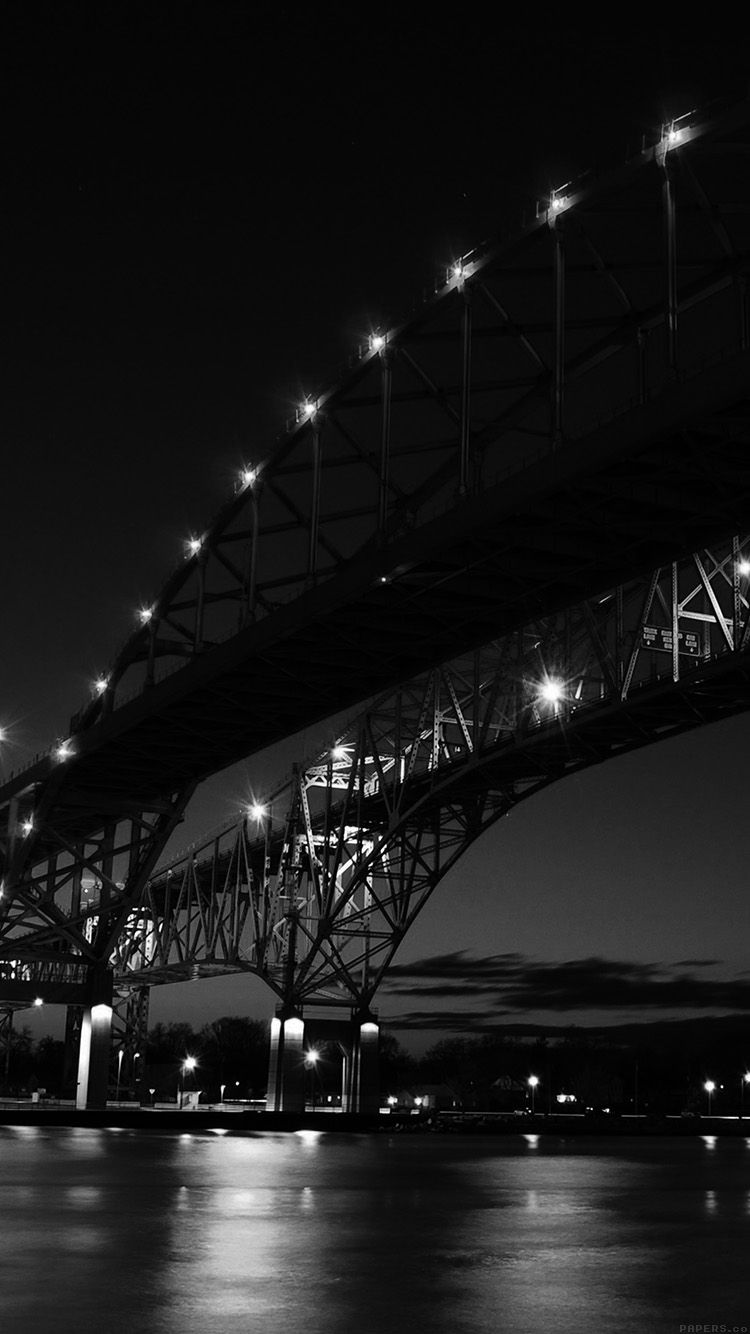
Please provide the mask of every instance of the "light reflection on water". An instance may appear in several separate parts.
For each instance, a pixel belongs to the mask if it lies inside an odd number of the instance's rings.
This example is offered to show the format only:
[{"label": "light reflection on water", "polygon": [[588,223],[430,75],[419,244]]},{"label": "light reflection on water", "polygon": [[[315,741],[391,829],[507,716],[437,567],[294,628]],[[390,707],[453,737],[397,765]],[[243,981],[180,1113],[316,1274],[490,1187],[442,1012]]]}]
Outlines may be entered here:
[{"label": "light reflection on water", "polygon": [[745,1272],[750,1239],[750,1159],[746,1141],[723,1139],[563,1139],[529,1135],[507,1138],[321,1134],[228,1136],[38,1129],[0,1129],[0,1218],[3,1239],[2,1334],[99,1334],[202,1334],[237,1330],[279,1334],[413,1334],[425,1327],[438,1334],[628,1333],[677,1329],[681,1323],[750,1324],[750,1281]]}]

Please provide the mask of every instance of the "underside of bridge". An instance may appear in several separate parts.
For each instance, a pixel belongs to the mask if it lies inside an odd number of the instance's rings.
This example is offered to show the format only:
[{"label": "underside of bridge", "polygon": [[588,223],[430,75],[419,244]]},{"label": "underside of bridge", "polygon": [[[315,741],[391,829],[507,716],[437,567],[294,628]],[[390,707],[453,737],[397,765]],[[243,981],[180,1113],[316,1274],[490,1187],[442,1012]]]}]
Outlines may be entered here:
[{"label": "underside of bridge", "polygon": [[[407,324],[374,335],[337,386],[307,402],[269,456],[249,463],[234,493],[159,593],[60,744],[0,788],[3,884],[0,905],[0,1006],[48,992],[84,1008],[80,1099],[95,1104],[105,1097],[113,985],[127,1011],[129,994],[166,981],[247,969],[264,978],[280,998],[276,1072],[289,1063],[306,1005],[346,1006],[359,1028],[368,1024],[378,983],[419,909],[469,844],[520,800],[580,767],[747,708],[750,487],[750,207],[748,107],[661,128],[639,157],[611,175],[555,191],[521,235],[460,257],[432,299]],[[333,754],[301,765],[289,792],[277,794],[257,828],[245,821],[182,861],[156,868],[198,782],[307,725],[375,697]]]},{"label": "underside of bridge", "polygon": [[[144,1044],[150,986],[244,972],[260,976],[279,997],[272,1037],[269,1106],[286,1111],[304,1096],[303,1051],[305,1017],[312,1012],[346,1016],[344,1103],[353,1109],[371,1105],[376,1026],[373,1010],[377,989],[408,929],[436,887],[476,838],[523,800],[573,772],[747,709],[750,704],[750,537],[743,534],[571,608],[543,617],[384,694],[352,722],[333,749],[297,766],[293,780],[201,844],[192,846],[150,878],[112,948],[105,973],[113,981],[123,1088],[131,1084]],[[95,975],[89,961],[63,945],[53,926],[34,926],[31,913],[25,935],[14,942],[14,957],[1,963],[0,1000],[87,1004]],[[103,883],[89,874],[81,880],[77,913],[69,912],[68,926],[95,942],[108,906]]]}]

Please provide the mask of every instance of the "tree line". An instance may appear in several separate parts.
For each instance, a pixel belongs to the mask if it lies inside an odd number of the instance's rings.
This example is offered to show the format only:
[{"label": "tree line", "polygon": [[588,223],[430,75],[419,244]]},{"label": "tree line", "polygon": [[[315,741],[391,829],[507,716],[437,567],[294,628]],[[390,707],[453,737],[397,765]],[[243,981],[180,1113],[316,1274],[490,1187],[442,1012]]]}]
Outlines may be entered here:
[{"label": "tree line", "polygon": [[[529,1103],[529,1077],[535,1076],[536,1112],[559,1111],[558,1094],[572,1095],[579,1106],[609,1106],[625,1111],[659,1112],[704,1109],[704,1082],[710,1077],[715,1083],[713,1110],[737,1111],[743,1092],[750,1112],[750,1087],[742,1090],[742,1075],[750,1068],[746,1056],[744,1019],[732,1018],[656,1026],[637,1031],[571,1029],[552,1038],[543,1035],[531,1041],[498,1033],[438,1041],[420,1058],[409,1053],[391,1032],[383,1028],[380,1037],[380,1086],[382,1099],[441,1085],[466,1110],[500,1110]],[[114,1051],[110,1094],[143,1102],[174,1098],[179,1088],[200,1090],[202,1101],[262,1099],[266,1093],[269,1051],[269,1023],[240,1016],[224,1016],[198,1029],[184,1023],[159,1023],[152,1027],[137,1060],[121,1062],[121,1080],[116,1080],[118,1052]],[[7,1050],[0,1055],[0,1093],[20,1098],[42,1088],[52,1097],[74,1098],[76,1071],[63,1042],[48,1036],[34,1042],[27,1028],[14,1027]],[[316,1043],[317,1060],[308,1067],[309,1092],[318,1102],[336,1101],[341,1093],[343,1066],[341,1050],[336,1042]]]}]

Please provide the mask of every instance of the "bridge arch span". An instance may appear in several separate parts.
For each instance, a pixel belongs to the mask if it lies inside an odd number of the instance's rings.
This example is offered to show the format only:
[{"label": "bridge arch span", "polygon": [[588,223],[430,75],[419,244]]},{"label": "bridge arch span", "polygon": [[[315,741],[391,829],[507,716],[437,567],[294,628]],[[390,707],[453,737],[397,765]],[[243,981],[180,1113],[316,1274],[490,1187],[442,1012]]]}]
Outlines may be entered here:
[{"label": "bridge arch span", "polygon": [[[538,781],[540,763],[556,775],[566,756],[553,737],[580,740],[580,764],[738,707],[747,645],[746,534],[750,505],[750,302],[750,187],[744,167],[750,138],[750,103],[712,117],[697,116],[659,129],[638,157],[617,172],[555,189],[520,235],[457,258],[421,311],[398,328],[375,331],[358,360],[334,387],[309,398],[277,447],[248,463],[223,511],[201,532],[187,536],[181,566],[140,613],[136,628],[59,745],[0,787],[0,963],[32,960],[59,977],[91,974],[95,993],[198,783],[315,721],[390,691],[411,708],[410,682],[426,676],[459,701],[448,739],[465,808],[489,800],[489,780],[518,801],[521,783]],[[536,633],[567,691],[543,748],[509,724],[519,770],[503,771],[505,750],[480,768],[476,734],[502,697],[508,720],[513,713],[512,672],[468,705],[456,683],[492,642],[518,667]],[[429,779],[415,760],[403,791],[425,790],[417,809],[441,812],[433,797],[445,755],[434,724]],[[285,927],[251,898],[246,919],[276,931],[266,950],[284,949]],[[638,685],[644,654],[669,666],[669,687]],[[589,636],[587,666],[574,665],[572,633],[579,622]],[[692,560],[695,594],[680,589],[680,572]],[[364,773],[347,799],[365,812]],[[641,594],[640,641],[627,621]],[[84,900],[87,879],[99,887],[96,913]],[[343,933],[357,949],[352,912]],[[367,802],[383,804],[387,782]],[[428,753],[415,734],[413,754]]]},{"label": "bridge arch span", "polygon": [[[713,721],[734,716],[750,707],[750,649],[748,593],[739,570],[748,541],[736,539],[590,602],[529,624],[523,631],[456,660],[379,699],[348,728],[331,751],[296,769],[288,784],[203,849],[194,849],[151,881],[142,924],[120,940],[119,975],[123,980],[137,955],[136,977],[158,981],[236,967],[262,976],[291,1012],[307,1005],[347,1004],[365,1012],[405,935],[437,886],[481,834],[517,804],[570,774]],[[188,937],[202,896],[207,909],[218,902],[217,884],[226,897],[221,940],[235,955],[217,953],[218,928]],[[230,914],[238,912],[230,892],[246,895],[241,928],[232,934]],[[144,921],[146,935],[158,921],[149,965],[144,966]],[[737,591],[741,610],[735,640],[729,627]],[[181,884],[167,908],[168,879]],[[675,625],[678,653],[670,648]]]}]

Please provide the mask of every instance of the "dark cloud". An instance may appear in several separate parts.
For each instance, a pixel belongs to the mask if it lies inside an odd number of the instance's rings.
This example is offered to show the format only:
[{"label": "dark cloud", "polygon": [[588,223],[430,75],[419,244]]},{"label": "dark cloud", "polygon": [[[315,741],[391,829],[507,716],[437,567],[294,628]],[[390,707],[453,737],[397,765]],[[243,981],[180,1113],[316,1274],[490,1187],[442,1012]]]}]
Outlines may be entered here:
[{"label": "dark cloud", "polygon": [[409,980],[410,985],[420,978],[437,978],[446,979],[453,977],[464,979],[470,973],[472,979],[487,978],[495,980],[497,965],[524,965],[526,956],[516,953],[506,953],[482,957],[472,956],[465,949],[448,953],[432,956],[410,963],[395,964],[390,966],[388,972],[388,979],[404,977]]},{"label": "dark cloud", "polygon": [[686,959],[677,961],[672,965],[675,967],[714,967],[720,964],[721,960],[711,959]]},{"label": "dark cloud", "polygon": [[484,1012],[471,1011],[470,1017],[465,1010],[417,1010],[393,1017],[389,1016],[382,1018],[386,1028],[400,1030],[465,1032],[469,1026],[473,1037],[498,1031],[498,1021],[503,1018],[503,1012],[495,1009]]},{"label": "dark cloud", "polygon": [[[382,987],[383,996],[409,996],[414,1002],[464,999],[464,1020],[496,1020],[502,1014],[547,1011],[558,1013],[624,1010],[715,1010],[750,1012],[750,980],[745,973],[730,979],[695,976],[691,970],[719,967],[720,961],[707,959],[685,960],[666,964],[607,959],[597,956],[561,961],[543,961],[513,953],[475,957],[465,951],[457,951],[398,965],[391,970]],[[447,1010],[412,1012],[436,1017],[446,1027]]]}]

